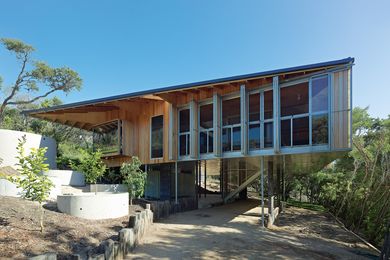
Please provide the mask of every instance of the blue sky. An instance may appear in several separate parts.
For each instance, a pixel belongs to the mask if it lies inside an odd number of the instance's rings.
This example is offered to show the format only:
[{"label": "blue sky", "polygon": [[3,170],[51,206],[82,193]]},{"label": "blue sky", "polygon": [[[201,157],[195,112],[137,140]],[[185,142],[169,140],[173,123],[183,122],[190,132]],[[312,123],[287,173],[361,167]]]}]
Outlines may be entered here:
[{"label": "blue sky", "polygon": [[[46,61],[53,66],[68,66],[79,72],[84,81],[83,89],[67,96],[59,95],[67,103],[148,89],[267,70],[344,58],[351,56],[356,58],[353,74],[353,106],[370,106],[370,113],[377,117],[386,117],[390,112],[390,84],[388,78],[390,71],[390,1],[249,1],[72,1],[3,1],[0,10],[0,37],[16,38],[32,45],[37,49],[33,58]],[[0,73],[6,86],[14,80],[17,65],[4,50],[0,50]]]}]

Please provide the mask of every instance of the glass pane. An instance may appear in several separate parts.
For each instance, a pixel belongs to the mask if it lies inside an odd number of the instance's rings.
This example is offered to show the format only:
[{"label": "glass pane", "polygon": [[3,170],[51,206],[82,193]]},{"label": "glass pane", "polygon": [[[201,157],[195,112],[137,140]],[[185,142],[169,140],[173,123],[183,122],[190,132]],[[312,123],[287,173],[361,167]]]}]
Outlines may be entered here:
[{"label": "glass pane", "polygon": [[258,93],[254,94],[249,95],[249,121],[259,121],[260,119],[260,94]]},{"label": "glass pane", "polygon": [[233,150],[241,150],[241,127],[234,127],[233,130]]},{"label": "glass pane", "polygon": [[235,99],[223,100],[222,105],[222,116],[223,126],[228,125],[239,124],[240,122],[240,98],[233,98]]},{"label": "glass pane", "polygon": [[309,117],[302,117],[304,118],[299,118],[293,119],[293,145],[308,145],[309,143]]},{"label": "glass pane", "polygon": [[317,78],[312,80],[312,112],[327,111],[328,109],[328,77],[320,77],[322,78]]},{"label": "glass pane", "polygon": [[190,143],[191,145],[190,138],[190,134],[186,134],[187,142],[186,146],[187,144],[187,155],[191,154],[190,153]]},{"label": "glass pane", "polygon": [[249,133],[248,135],[249,149],[260,149],[260,124],[251,124],[253,125],[249,125]]},{"label": "glass pane", "polygon": [[208,152],[211,153],[213,152],[213,131],[209,131],[208,134],[209,141],[208,148]]},{"label": "glass pane", "polygon": [[200,136],[199,139],[200,137],[199,143],[200,141],[200,153],[207,153],[207,132],[200,132]]},{"label": "glass pane", "polygon": [[186,147],[186,135],[180,135],[179,138],[179,152],[181,156],[184,155],[186,155],[187,150]]},{"label": "glass pane", "polygon": [[226,128],[222,129],[222,148],[224,152],[227,151],[231,151],[231,129],[229,128]]},{"label": "glass pane", "polygon": [[264,119],[272,119],[273,117],[273,91],[271,90],[269,91],[265,91],[264,94]]},{"label": "glass pane", "polygon": [[160,116],[152,117],[152,124],[151,129],[152,127],[151,140],[151,157],[154,158],[158,158],[163,157],[163,115]]},{"label": "glass pane", "polygon": [[287,87],[281,88],[280,92],[281,108],[281,117],[285,116],[303,114],[309,112],[308,105],[309,101],[308,98],[308,82],[307,82]]},{"label": "glass pane", "polygon": [[204,105],[200,106],[200,127],[205,129],[212,128],[213,128],[213,104],[206,104],[208,105]]},{"label": "glass pane", "polygon": [[119,132],[120,126],[119,121],[114,121],[95,127],[93,130],[93,147],[94,151],[99,149],[103,154],[118,154],[120,151],[120,145]]},{"label": "glass pane", "polygon": [[312,117],[312,144],[327,144],[328,142],[328,117],[327,113],[322,115],[317,115]]},{"label": "glass pane", "polygon": [[288,120],[282,120],[281,123],[281,146],[291,146],[291,130],[290,119],[286,119]]},{"label": "glass pane", "polygon": [[190,123],[189,119],[190,111],[189,109],[187,109],[179,111],[179,124],[180,122],[179,128],[179,133],[188,132],[190,128]]},{"label": "glass pane", "polygon": [[273,147],[273,122],[266,122],[268,123],[264,123],[264,147],[266,148]]}]

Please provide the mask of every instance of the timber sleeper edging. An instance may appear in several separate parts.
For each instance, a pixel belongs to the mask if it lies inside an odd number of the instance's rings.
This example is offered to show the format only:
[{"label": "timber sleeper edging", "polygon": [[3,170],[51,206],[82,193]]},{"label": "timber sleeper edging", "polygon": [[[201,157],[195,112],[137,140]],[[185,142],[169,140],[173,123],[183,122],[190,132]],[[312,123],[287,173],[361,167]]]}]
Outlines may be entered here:
[{"label": "timber sleeper edging", "polygon": [[[146,208],[143,212],[138,212],[134,215],[129,216],[129,223],[127,228],[124,228],[119,231],[118,234],[119,241],[115,241],[111,239],[103,240],[97,248],[87,249],[86,255],[76,254],[69,255],[69,259],[76,260],[119,260],[123,259],[126,255],[132,252],[137,245],[141,242],[143,237],[153,222],[153,213],[150,208],[150,204],[146,204]],[[40,255],[29,258],[31,260],[57,260],[57,253],[46,253],[41,255]]]}]

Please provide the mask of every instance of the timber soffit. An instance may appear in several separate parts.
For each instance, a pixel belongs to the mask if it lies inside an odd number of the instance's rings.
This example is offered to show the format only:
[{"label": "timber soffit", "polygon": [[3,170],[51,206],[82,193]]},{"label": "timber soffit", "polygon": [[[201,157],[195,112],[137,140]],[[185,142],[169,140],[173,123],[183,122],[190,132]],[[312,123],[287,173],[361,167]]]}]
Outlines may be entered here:
[{"label": "timber soffit", "polygon": [[115,101],[123,100],[152,94],[160,94],[173,91],[190,89],[196,87],[202,87],[212,85],[221,84],[234,81],[238,81],[264,77],[268,77],[283,74],[302,71],[336,66],[341,65],[354,64],[354,58],[349,57],[344,59],[325,62],[306,65],[299,66],[280,69],[261,72],[229,77],[197,82],[166,87],[118,95],[109,97],[78,102],[45,108],[29,110],[26,110],[21,113],[29,115],[44,113],[84,106],[93,105]]}]

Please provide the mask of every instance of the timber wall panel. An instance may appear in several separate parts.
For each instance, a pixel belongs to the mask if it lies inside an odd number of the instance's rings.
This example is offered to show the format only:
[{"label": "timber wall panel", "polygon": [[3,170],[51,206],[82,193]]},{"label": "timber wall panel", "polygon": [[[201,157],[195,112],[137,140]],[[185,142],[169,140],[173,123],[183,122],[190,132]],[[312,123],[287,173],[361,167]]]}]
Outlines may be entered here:
[{"label": "timber wall panel", "polygon": [[351,90],[350,69],[333,73],[331,106],[332,120],[331,130],[332,138],[332,148],[336,150],[341,149],[350,149],[351,147],[350,137],[351,133]]}]

